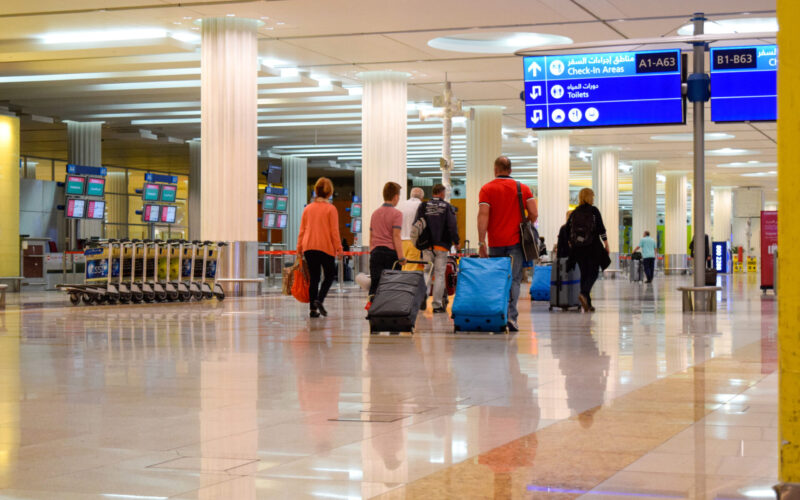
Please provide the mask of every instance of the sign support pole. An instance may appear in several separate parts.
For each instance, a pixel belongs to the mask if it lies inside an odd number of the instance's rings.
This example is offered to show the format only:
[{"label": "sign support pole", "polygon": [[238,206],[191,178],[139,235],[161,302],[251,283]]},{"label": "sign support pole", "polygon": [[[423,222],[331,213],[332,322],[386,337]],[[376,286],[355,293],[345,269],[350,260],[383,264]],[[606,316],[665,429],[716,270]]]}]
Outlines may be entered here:
[{"label": "sign support pole", "polygon": [[445,187],[445,201],[450,202],[452,189],[451,180],[452,159],[451,150],[453,109],[451,83],[445,80],[444,95],[443,135],[442,140],[442,161],[439,163],[442,171],[442,183]]},{"label": "sign support pole", "polygon": [[[693,95],[690,88],[689,93],[690,98],[693,102],[694,138],[694,176],[692,193],[694,221],[693,233],[694,245],[694,286],[699,287],[705,286],[705,199],[705,167],[704,148],[705,102],[708,98],[708,81],[705,72],[705,42],[694,42],[693,54],[694,78],[696,84],[705,83],[705,95]],[[693,18],[695,36],[704,34],[704,23],[706,19],[703,13],[696,13]]]}]

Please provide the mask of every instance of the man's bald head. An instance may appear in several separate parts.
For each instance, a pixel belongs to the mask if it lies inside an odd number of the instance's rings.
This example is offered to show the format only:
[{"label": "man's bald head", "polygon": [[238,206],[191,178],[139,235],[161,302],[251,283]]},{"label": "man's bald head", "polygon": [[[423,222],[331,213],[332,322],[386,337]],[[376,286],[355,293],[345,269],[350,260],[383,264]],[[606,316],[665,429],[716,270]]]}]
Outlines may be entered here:
[{"label": "man's bald head", "polygon": [[495,176],[506,175],[510,175],[511,171],[511,162],[509,158],[505,156],[500,156],[495,160],[494,164],[494,168]]}]

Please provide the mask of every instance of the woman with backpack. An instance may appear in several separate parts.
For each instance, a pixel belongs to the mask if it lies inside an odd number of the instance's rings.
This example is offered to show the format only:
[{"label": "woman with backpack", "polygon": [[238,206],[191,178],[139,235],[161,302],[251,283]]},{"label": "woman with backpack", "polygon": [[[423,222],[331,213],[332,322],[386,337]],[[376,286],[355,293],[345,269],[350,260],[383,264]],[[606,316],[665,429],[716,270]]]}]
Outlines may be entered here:
[{"label": "woman with backpack", "polygon": [[581,277],[579,301],[585,312],[594,311],[591,300],[590,292],[599,275],[600,268],[605,269],[610,265],[609,248],[605,227],[599,210],[593,205],[595,194],[591,188],[583,188],[579,194],[579,205],[572,213],[567,222],[567,226],[569,237],[570,255],[568,265],[570,269],[577,263],[580,269]]}]

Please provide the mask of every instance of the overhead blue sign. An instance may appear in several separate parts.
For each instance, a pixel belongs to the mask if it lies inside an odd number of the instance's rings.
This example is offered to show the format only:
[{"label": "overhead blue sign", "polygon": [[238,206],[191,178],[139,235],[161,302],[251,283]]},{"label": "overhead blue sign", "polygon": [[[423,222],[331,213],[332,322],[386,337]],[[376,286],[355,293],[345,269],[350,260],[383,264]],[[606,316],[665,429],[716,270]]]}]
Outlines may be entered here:
[{"label": "overhead blue sign", "polygon": [[711,120],[715,122],[748,121],[773,121],[777,119],[777,69],[778,57],[776,45],[763,45],[762,46],[711,48]]},{"label": "overhead blue sign", "polygon": [[85,175],[100,176],[105,177],[107,174],[107,168],[103,167],[83,166],[71,164],[67,164],[66,169],[68,174],[79,175]]},{"label": "overhead blue sign", "polygon": [[669,50],[550,56],[524,57],[526,121],[527,127],[537,129],[684,123],[680,49]]}]

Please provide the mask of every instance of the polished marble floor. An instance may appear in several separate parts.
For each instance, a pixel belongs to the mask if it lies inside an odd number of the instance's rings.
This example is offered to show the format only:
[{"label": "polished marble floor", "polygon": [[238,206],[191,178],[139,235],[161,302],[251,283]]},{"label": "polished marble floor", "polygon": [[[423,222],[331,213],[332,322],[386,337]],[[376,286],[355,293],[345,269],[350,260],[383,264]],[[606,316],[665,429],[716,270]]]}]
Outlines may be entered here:
[{"label": "polished marble floor", "polygon": [[328,299],[329,318],[308,319],[306,307],[279,295],[227,299],[221,303],[72,307],[61,294],[50,292],[10,295],[5,312],[0,312],[0,499],[275,499],[598,498],[765,498],[777,476],[776,300],[759,292],[757,276],[724,277],[717,314],[683,315],[677,287],[687,277],[659,278],[652,286],[612,280],[597,283],[594,314],[548,312],[547,305],[521,298],[520,332],[513,335],[453,334],[446,315],[421,314],[415,336],[370,336],[363,312],[364,295],[354,289]]}]

